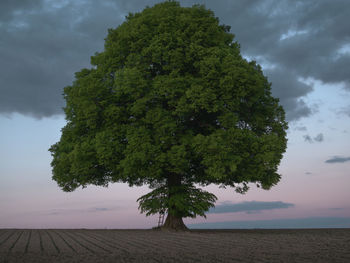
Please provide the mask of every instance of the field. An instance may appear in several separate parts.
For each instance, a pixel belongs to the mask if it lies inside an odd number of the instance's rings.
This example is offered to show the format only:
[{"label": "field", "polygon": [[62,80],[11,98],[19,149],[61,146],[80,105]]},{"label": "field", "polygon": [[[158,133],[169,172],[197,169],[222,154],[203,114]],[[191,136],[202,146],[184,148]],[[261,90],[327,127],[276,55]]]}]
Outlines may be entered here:
[{"label": "field", "polygon": [[189,232],[168,232],[152,230],[92,230],[80,229],[74,230],[52,229],[48,230],[0,229],[0,262],[88,262],[200,262],[346,262],[350,262],[350,229],[320,229],[278,230],[193,230]]}]

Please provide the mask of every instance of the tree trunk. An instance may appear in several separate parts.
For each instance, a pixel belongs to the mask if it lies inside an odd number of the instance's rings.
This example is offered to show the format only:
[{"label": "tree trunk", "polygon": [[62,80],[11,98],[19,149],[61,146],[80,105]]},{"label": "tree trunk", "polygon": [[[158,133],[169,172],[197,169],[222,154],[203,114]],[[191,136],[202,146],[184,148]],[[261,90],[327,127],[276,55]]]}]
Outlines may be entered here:
[{"label": "tree trunk", "polygon": [[[180,213],[175,205],[168,207],[168,214],[165,222],[161,229],[165,230],[184,231],[189,229],[185,226],[185,225],[182,219],[181,213]],[[172,198],[173,190],[180,186],[181,186],[181,176],[176,174],[169,174],[167,182],[168,190],[169,188],[168,198],[170,199]]]},{"label": "tree trunk", "polygon": [[164,230],[168,230],[183,231],[187,231],[188,229],[184,223],[182,219],[182,217],[178,217],[170,214],[168,214],[166,220],[164,224],[161,228]]}]

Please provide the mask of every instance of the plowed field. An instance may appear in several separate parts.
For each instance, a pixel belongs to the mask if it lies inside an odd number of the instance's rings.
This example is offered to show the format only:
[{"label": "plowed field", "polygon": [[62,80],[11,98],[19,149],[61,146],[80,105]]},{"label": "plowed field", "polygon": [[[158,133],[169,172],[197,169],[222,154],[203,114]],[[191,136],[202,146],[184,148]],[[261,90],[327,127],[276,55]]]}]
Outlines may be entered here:
[{"label": "plowed field", "polygon": [[88,263],[109,262],[270,262],[350,262],[350,229],[278,230],[194,230],[185,233],[150,230],[72,230],[54,229],[46,230],[0,229],[0,262],[84,262]]}]

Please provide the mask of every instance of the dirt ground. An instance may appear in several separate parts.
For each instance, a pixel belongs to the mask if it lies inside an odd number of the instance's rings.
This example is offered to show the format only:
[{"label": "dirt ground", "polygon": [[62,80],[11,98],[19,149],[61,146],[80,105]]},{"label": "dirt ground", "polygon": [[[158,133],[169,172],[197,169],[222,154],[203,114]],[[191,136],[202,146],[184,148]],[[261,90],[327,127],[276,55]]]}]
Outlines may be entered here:
[{"label": "dirt ground", "polygon": [[0,263],[15,262],[91,262],[95,263],[102,262],[270,262],[350,262],[350,229],[310,229],[288,230],[191,230],[191,232],[168,232],[153,230],[94,230],[78,229],[74,230],[52,229],[48,230],[42,229],[0,229]]}]

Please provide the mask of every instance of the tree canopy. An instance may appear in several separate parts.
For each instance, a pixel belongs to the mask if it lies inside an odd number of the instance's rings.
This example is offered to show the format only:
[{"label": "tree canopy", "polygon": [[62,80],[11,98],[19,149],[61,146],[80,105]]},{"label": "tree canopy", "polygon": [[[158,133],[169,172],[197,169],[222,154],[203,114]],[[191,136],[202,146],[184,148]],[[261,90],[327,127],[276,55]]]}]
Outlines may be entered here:
[{"label": "tree canopy", "polygon": [[234,187],[237,191],[243,193],[248,190],[248,183],[255,183],[265,189],[277,184],[280,179],[277,169],[286,147],[286,133],[287,125],[283,108],[279,104],[279,100],[271,96],[271,85],[256,62],[249,62],[240,55],[240,48],[228,26],[220,25],[213,12],[203,6],[181,7],[178,2],[170,1],[145,8],[142,12],[128,15],[124,23],[114,29],[109,29],[103,51],[91,57],[92,67],[76,73],[73,84],[64,88],[66,125],[62,130],[60,141],[51,146],[53,178],[64,191],[72,191],[90,184],[104,186],[116,182],[124,182],[132,186],[148,185],[155,190],[139,198],[141,211],[150,214],[168,212],[166,225],[177,228],[172,222],[182,222],[183,217],[205,216],[205,212],[215,203],[216,196],[197,187],[211,184]]}]

